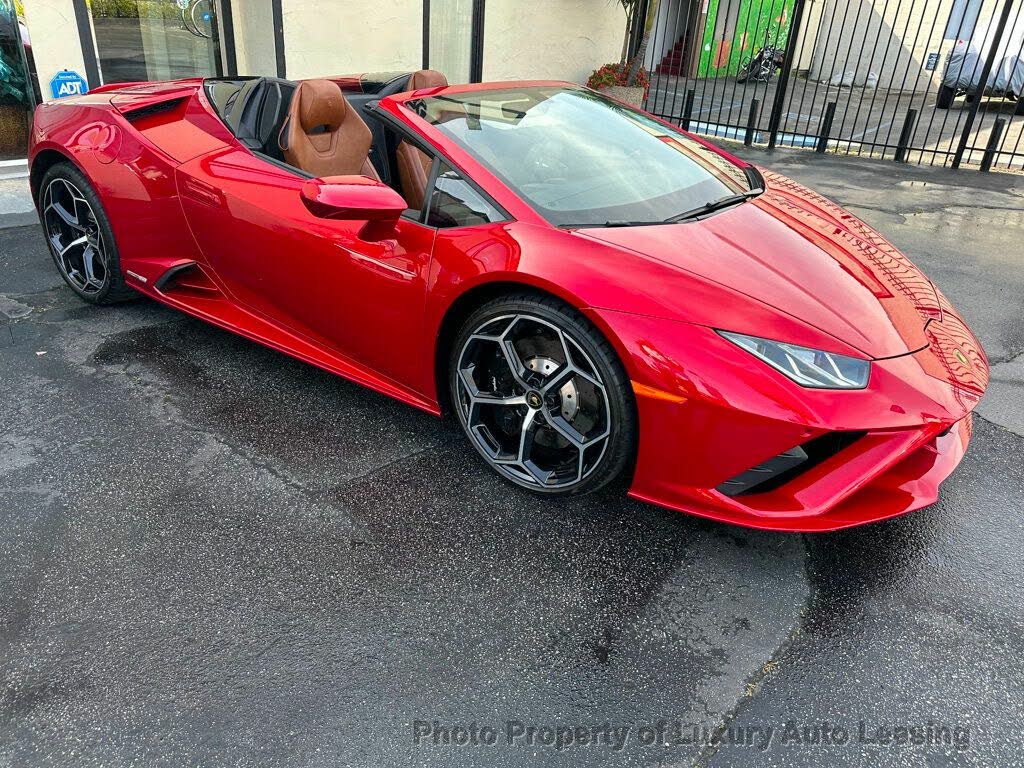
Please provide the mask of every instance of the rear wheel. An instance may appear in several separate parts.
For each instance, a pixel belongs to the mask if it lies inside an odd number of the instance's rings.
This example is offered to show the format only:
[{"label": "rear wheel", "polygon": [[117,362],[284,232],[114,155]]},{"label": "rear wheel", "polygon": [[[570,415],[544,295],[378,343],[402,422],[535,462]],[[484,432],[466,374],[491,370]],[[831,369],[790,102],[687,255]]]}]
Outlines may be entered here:
[{"label": "rear wheel", "polygon": [[118,252],[109,221],[97,195],[82,172],[69,163],[58,163],[47,171],[40,184],[38,206],[45,236],[55,263],[63,278],[81,299],[92,304],[107,304],[121,302],[139,295],[125,284],[120,269]]},{"label": "rear wheel", "polygon": [[748,58],[743,61],[737,75],[736,79],[737,83],[745,83],[750,74],[751,60]]},{"label": "rear wheel", "polygon": [[956,89],[950,86],[944,84],[939,87],[936,99],[936,107],[940,109],[947,109],[951,107],[956,95]]},{"label": "rear wheel", "polygon": [[1024,116],[1024,95],[1017,98],[1017,100],[1014,112],[1015,116]]},{"label": "rear wheel", "polygon": [[449,384],[452,403],[463,428],[473,446],[496,472],[516,484],[543,495],[567,495],[591,492],[622,475],[632,457],[638,427],[629,380],[611,345],[577,312],[553,298],[520,294],[489,301],[467,319],[455,342],[449,368]]}]

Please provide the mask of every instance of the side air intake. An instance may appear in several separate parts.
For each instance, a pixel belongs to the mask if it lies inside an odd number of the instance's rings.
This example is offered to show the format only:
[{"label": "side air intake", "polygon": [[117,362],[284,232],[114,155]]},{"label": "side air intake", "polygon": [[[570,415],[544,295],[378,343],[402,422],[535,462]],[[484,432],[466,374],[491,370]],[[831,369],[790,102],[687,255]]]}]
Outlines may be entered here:
[{"label": "side air intake", "polygon": [[865,435],[865,432],[830,432],[781,453],[747,470],[720,484],[716,489],[725,496],[734,497],[757,493],[764,493],[774,490],[835,455]]}]

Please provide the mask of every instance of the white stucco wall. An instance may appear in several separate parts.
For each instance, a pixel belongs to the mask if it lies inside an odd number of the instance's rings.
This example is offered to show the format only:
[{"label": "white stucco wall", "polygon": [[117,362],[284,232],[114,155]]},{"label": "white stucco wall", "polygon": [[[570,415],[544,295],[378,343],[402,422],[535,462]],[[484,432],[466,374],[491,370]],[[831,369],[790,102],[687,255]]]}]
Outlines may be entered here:
[{"label": "white stucco wall", "polygon": [[[853,72],[855,85],[864,85],[871,72],[877,76],[878,88],[910,90],[931,90],[937,86],[943,69],[944,55],[953,43],[943,41],[946,23],[952,8],[952,0],[930,0],[926,3],[891,3],[884,0],[828,0],[823,9],[827,28],[817,35],[810,67],[810,78],[824,80],[846,71]],[[924,71],[928,53],[940,53],[939,63],[934,71]],[[830,17],[836,19],[832,25],[827,24]]]},{"label": "white stucco wall", "polygon": [[[73,70],[85,77],[86,75],[80,40],[72,0],[30,0],[25,4],[25,18],[32,40],[33,54],[43,99],[51,100],[50,80],[62,69]],[[90,81],[90,87],[99,85]]]},{"label": "white stucco wall", "polygon": [[287,76],[290,80],[327,75],[399,70],[410,71],[420,69],[422,37],[422,0],[350,0],[326,2],[310,2],[306,0],[282,0]]},{"label": "white stucco wall", "polygon": [[575,82],[584,82],[591,72],[605,63],[619,60],[626,21],[625,13],[616,0],[488,0],[486,7],[483,64],[483,80],[500,80],[524,78],[569,80]]},{"label": "white stucco wall", "polygon": [[271,4],[266,0],[231,0],[232,17],[234,28],[237,68],[239,74],[271,76],[276,75],[276,61]]},{"label": "white stucco wall", "polygon": [[[593,69],[619,58],[625,26],[625,15],[617,0],[487,0],[485,21],[484,80],[527,78],[564,79],[582,83]],[[284,35],[287,77],[295,79],[334,74],[419,69],[421,62],[423,0],[348,0],[328,3],[305,0],[283,0]],[[50,78],[64,67],[86,74],[72,0],[31,0],[25,4],[39,79],[46,97]],[[276,70],[270,3],[265,0],[232,0],[238,70],[244,74],[274,74]]]}]

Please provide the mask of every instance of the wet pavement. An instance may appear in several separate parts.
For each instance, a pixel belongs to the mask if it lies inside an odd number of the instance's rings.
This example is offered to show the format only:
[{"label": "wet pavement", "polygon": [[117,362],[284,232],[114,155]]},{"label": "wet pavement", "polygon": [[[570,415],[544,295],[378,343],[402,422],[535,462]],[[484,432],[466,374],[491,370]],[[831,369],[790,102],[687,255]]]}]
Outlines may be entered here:
[{"label": "wet pavement", "polygon": [[934,506],[903,518],[837,534],[807,537],[747,531],[635,503],[610,492],[565,502],[541,501],[491,476],[451,425],[148,301],[100,310],[80,304],[59,281],[36,226],[0,230],[0,506],[0,765],[692,765],[1009,766],[1023,764],[1024,599],[1021,595],[1024,483],[1018,370],[1024,348],[1021,181],[1012,177],[936,171],[785,153],[753,157],[850,205],[916,259],[968,317],[1006,380],[989,412],[983,404],[970,451]]}]

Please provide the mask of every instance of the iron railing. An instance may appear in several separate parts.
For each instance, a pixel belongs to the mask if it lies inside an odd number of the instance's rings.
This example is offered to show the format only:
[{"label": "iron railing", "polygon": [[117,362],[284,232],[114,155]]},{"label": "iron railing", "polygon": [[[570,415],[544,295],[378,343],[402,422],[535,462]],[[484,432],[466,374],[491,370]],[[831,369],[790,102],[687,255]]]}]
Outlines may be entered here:
[{"label": "iron railing", "polygon": [[[661,0],[645,63],[651,72],[651,87],[645,105],[649,111],[697,133],[756,144],[875,156],[905,162],[997,169],[1024,170],[1024,0]],[[770,66],[759,67],[759,52],[769,46],[785,50]]]}]

